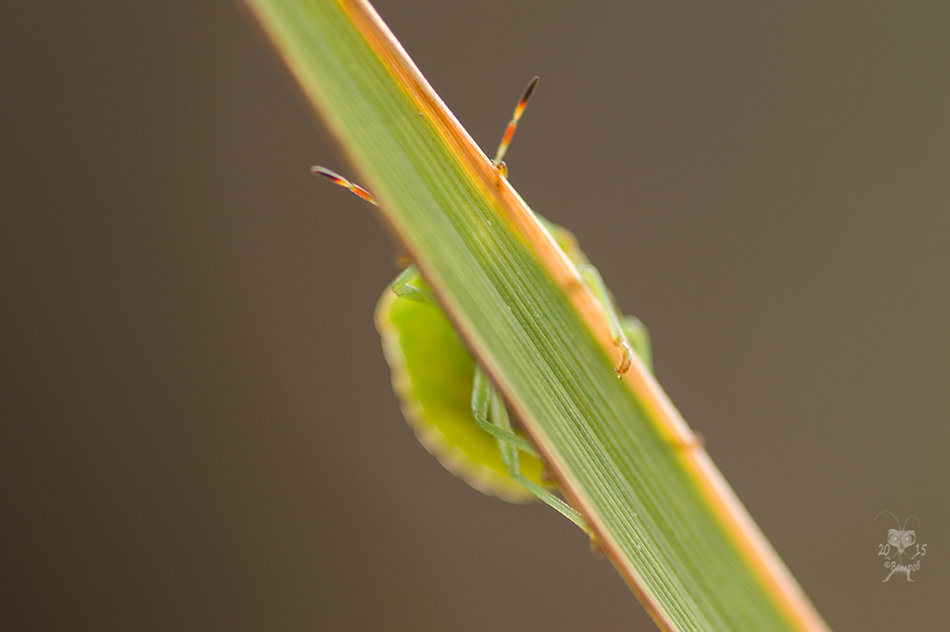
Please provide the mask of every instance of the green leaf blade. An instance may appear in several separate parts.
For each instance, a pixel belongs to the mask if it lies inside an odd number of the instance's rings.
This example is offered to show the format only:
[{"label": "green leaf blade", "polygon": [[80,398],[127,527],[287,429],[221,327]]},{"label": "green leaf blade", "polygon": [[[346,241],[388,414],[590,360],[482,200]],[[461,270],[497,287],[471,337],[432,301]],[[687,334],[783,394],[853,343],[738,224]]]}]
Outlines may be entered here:
[{"label": "green leaf blade", "polygon": [[501,179],[390,39],[366,4],[328,1],[252,0],[248,4],[382,206],[384,220],[403,243],[459,331],[489,373],[560,480],[570,500],[588,518],[606,552],[662,628],[681,630],[823,630],[825,626],[700,448],[686,445],[689,433],[651,376],[638,364],[622,382],[611,373],[617,359],[594,306],[571,279],[576,273],[506,182]]}]

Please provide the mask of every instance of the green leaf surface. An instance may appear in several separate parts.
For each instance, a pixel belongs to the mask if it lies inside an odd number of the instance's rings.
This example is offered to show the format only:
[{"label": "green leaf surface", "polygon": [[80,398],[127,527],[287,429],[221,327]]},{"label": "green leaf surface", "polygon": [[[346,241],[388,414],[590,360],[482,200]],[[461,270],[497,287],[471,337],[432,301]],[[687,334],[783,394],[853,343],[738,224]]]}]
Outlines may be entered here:
[{"label": "green leaf surface", "polygon": [[551,238],[444,107],[366,3],[325,0],[250,0],[246,3],[308,97],[343,147],[363,182],[379,199],[383,220],[404,245],[466,343],[486,369],[559,480],[572,505],[584,513],[602,548],[662,628],[679,630],[760,630],[825,629],[824,624],[721,478],[702,448],[691,444],[689,432],[650,375],[638,362],[623,381],[612,373],[618,359],[598,309]]}]

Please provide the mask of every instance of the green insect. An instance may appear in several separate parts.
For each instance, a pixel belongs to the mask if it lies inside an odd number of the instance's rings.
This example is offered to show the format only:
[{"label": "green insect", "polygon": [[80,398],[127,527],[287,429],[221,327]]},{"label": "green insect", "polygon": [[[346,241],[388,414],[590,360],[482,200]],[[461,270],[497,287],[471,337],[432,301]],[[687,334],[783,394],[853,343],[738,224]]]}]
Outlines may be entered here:
[{"label": "green insect", "polygon": [[[423,446],[447,469],[479,491],[512,502],[543,501],[586,530],[584,518],[556,494],[556,485],[545,477],[544,465],[532,443],[512,423],[502,400],[453,327],[415,267],[410,264],[383,293],[376,309],[376,324],[392,374],[393,387],[404,414]],[[649,336],[643,324],[633,316],[620,317],[598,271],[588,261],[570,232],[537,216],[573,264],[602,307],[614,341],[623,354],[616,372],[619,378],[628,370],[634,353],[652,371]],[[508,170],[503,159],[531,93],[538,82],[535,76],[519,101],[492,163],[505,178]],[[330,170],[315,165],[312,170],[375,205],[377,201],[368,191]]]}]

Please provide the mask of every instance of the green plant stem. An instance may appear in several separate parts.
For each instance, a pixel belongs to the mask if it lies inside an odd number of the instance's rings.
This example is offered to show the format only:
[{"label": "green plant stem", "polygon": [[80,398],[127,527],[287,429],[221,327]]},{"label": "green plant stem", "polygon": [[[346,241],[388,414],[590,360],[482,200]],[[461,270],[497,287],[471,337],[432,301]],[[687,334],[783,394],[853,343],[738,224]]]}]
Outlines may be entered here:
[{"label": "green plant stem", "polygon": [[447,110],[367,3],[329,0],[246,0],[247,6],[380,204],[382,218],[406,248],[452,321],[523,424],[572,503],[585,517],[601,546],[661,628],[673,630],[822,630],[826,627],[650,374],[637,361],[622,382],[611,372],[619,360],[602,313],[574,270],[530,211]]}]

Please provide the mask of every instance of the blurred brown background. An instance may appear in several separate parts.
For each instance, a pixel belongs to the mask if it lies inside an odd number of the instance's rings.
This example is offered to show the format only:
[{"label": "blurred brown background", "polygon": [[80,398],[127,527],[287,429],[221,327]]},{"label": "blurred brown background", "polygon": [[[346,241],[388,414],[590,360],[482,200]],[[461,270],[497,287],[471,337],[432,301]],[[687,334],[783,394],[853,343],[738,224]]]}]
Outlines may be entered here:
[{"label": "blurred brown background", "polygon": [[[575,630],[654,629],[609,564],[590,555],[584,536],[543,506],[514,507],[480,495],[445,472],[417,443],[398,413],[372,322],[373,304],[395,270],[392,247],[363,204],[307,172],[313,162],[352,172],[333,149],[255,29],[234,4],[90,2],[20,4],[3,8],[0,64],[4,68],[2,466],[3,628],[48,630]],[[532,206],[575,232],[626,310],[641,316],[653,333],[658,375],[668,392],[832,627],[838,630],[946,629],[948,624],[950,436],[950,293],[950,176],[950,4],[933,3],[742,3],[716,8],[704,2],[388,2],[376,5],[438,92],[481,145],[492,152],[521,89],[535,72],[543,78],[508,160],[513,183]],[[886,574],[876,553],[893,521],[876,513],[919,516],[918,539],[931,545],[913,584]]]}]

